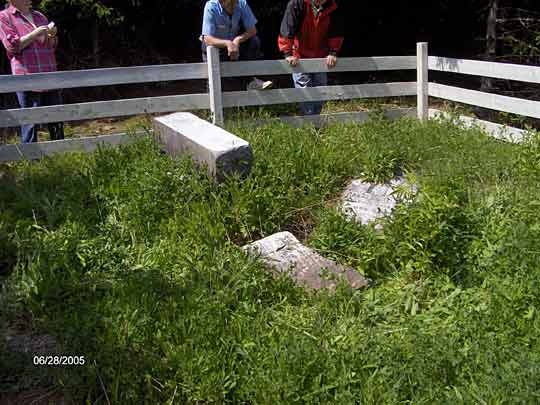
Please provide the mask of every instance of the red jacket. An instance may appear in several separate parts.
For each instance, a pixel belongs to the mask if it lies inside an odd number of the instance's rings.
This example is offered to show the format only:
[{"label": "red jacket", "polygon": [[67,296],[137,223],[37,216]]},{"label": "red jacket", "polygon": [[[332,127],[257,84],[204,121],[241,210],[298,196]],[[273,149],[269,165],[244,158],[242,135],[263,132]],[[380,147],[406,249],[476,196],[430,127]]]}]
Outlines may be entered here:
[{"label": "red jacket", "polygon": [[341,48],[344,38],[344,33],[343,18],[335,0],[327,0],[318,16],[315,15],[312,5],[311,0],[290,0],[287,7],[281,26],[278,42],[279,49],[287,56],[293,55],[300,58],[320,58],[325,57],[331,54],[337,55]]}]

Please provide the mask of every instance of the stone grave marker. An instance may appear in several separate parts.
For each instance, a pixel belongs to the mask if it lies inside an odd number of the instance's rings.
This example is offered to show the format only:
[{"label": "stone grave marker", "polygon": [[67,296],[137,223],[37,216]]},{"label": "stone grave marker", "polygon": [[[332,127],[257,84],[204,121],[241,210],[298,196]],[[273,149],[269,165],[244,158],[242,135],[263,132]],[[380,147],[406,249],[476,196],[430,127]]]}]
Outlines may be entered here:
[{"label": "stone grave marker", "polygon": [[250,255],[261,259],[269,269],[279,274],[288,273],[292,279],[302,286],[317,290],[324,288],[334,290],[340,279],[355,289],[360,289],[368,286],[370,282],[354,269],[340,265],[319,255],[316,251],[303,245],[289,232],[281,232],[242,247]]}]

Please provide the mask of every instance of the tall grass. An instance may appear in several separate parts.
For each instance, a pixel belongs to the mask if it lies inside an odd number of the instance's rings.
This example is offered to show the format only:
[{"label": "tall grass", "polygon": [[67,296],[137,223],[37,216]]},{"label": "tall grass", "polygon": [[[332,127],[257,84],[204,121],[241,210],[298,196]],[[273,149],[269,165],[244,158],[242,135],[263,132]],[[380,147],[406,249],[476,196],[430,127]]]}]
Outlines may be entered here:
[{"label": "tall grass", "polygon": [[[0,262],[12,269],[2,285],[3,323],[11,326],[21,314],[30,314],[34,328],[57,336],[66,354],[86,355],[86,366],[49,370],[50,378],[79,401],[105,403],[104,388],[113,403],[469,403],[536,402],[540,394],[539,299],[539,207],[540,141],[518,146],[492,140],[475,130],[466,130],[444,122],[386,121],[377,116],[364,125],[334,125],[322,130],[274,125],[255,128],[231,128],[252,143],[256,159],[251,177],[244,181],[234,178],[219,186],[194,170],[189,161],[168,159],[149,140],[117,150],[103,150],[91,156],[74,155],[14,166],[0,181]],[[342,288],[335,294],[305,292],[285,278],[274,280],[259,264],[244,256],[237,246],[281,230],[289,230],[327,257],[351,265],[374,280],[373,288],[357,293]],[[380,182],[405,172],[421,191],[411,204],[399,208],[380,232],[345,221],[336,208],[339,195],[349,179],[360,176]],[[27,359],[12,356],[0,345],[2,390],[15,390],[32,371]]]}]

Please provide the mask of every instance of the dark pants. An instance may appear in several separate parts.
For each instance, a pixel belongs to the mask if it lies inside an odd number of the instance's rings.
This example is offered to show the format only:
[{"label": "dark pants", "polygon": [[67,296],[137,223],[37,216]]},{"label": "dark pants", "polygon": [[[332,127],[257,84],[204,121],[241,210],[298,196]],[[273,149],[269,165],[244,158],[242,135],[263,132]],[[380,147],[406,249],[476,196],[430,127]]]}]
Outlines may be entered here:
[{"label": "dark pants", "polygon": [[[239,54],[239,60],[246,61],[257,60],[262,58],[261,47],[261,42],[258,36],[255,36],[244,42],[240,45]],[[221,61],[230,61],[227,50],[226,48],[219,48]],[[207,62],[206,44],[203,41],[202,48],[202,58],[204,62]]]},{"label": "dark pants", "polygon": [[[17,92],[17,97],[21,108],[29,108],[62,104],[62,97],[60,91],[54,90],[55,91],[39,92],[34,92],[30,91],[22,92]],[[33,143],[38,141],[37,124],[26,124],[21,126],[21,143]],[[48,128],[51,140],[57,140],[64,139],[64,132],[63,123],[49,123]]]}]

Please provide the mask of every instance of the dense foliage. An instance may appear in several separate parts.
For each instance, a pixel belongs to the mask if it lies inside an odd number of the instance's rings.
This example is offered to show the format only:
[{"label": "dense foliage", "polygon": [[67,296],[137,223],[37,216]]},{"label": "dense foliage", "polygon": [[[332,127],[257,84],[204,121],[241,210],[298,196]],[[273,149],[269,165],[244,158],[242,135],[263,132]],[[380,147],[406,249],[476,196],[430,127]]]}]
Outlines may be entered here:
[{"label": "dense foliage", "polygon": [[[205,0],[153,0],[121,1],[99,0],[39,0],[34,4],[58,24],[61,43],[59,51],[62,68],[77,68],[94,65],[97,52],[102,66],[127,65],[167,62],[198,61],[200,57],[198,36],[201,28],[201,17]],[[485,16],[489,0],[402,1],[382,2],[337,1],[346,11],[346,39],[344,51],[347,55],[372,55],[407,54],[414,51],[416,41],[429,41],[434,52],[443,55],[471,56],[484,52],[485,44],[478,40],[485,37]],[[288,0],[258,1],[249,2],[260,20],[258,25],[266,57],[271,58],[277,57],[277,37],[282,16]],[[540,12],[537,2],[525,0],[518,0],[509,5],[516,9],[525,9]]]},{"label": "dense foliage", "polygon": [[[151,141],[86,156],[73,155],[9,167],[0,182],[0,262],[14,270],[3,282],[1,323],[5,325],[21,324],[21,312],[38,330],[58,337],[63,352],[87,356],[88,366],[43,370],[45,380],[64,387],[80,401],[105,403],[104,390],[112,403],[466,403],[535,402],[540,394],[540,316],[539,205],[540,141],[536,138],[520,147],[491,140],[476,130],[463,130],[447,122],[422,124],[408,119],[391,123],[376,117],[365,125],[335,125],[322,130],[277,125],[234,129],[253,144],[256,160],[252,175],[244,183],[234,178],[219,187],[194,171],[189,161],[174,161],[161,154]],[[334,296],[304,292],[285,279],[273,280],[259,264],[245,257],[237,246],[279,230],[290,230],[325,255],[355,267],[375,281],[369,290],[354,293],[342,287]],[[419,196],[384,223],[384,232],[346,222],[336,209],[335,199],[349,179],[360,175],[382,181],[403,170],[419,185]],[[5,352],[5,339],[0,339],[1,390],[8,390],[38,372],[26,356]]]}]

